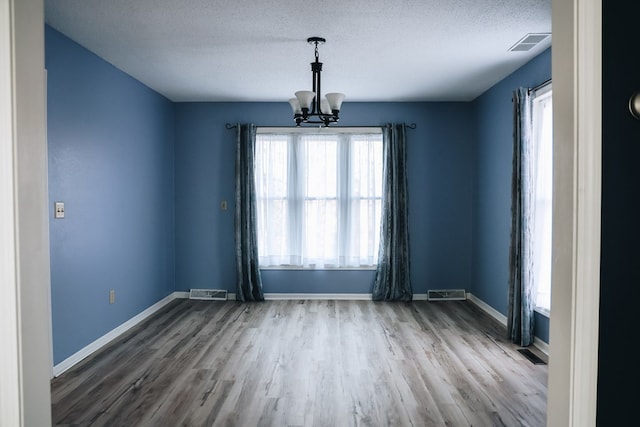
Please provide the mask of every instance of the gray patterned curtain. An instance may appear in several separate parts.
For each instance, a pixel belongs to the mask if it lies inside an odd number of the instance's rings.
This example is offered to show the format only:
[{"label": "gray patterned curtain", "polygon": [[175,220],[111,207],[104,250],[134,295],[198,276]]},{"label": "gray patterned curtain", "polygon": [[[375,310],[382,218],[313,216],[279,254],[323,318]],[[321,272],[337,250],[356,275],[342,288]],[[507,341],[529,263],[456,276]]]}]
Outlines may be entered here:
[{"label": "gray patterned curtain", "polygon": [[263,301],[264,297],[258,261],[256,210],[256,199],[254,175],[254,160],[256,127],[252,124],[237,124],[236,162],[236,176],[235,180],[236,192],[235,221],[235,232],[237,263],[237,284],[236,299],[240,301]]},{"label": "gray patterned curtain", "polygon": [[411,301],[413,296],[410,279],[409,262],[408,203],[406,164],[406,129],[404,124],[387,124],[383,129],[383,146],[384,154],[381,232],[378,261],[372,294],[373,300],[380,301]]},{"label": "gray patterned curtain", "polygon": [[530,168],[532,151],[531,134],[532,130],[531,107],[531,101],[528,89],[520,88],[513,92],[514,120],[513,163],[512,186],[512,205],[511,210],[512,216],[509,267],[508,317],[508,336],[511,341],[522,346],[528,346],[533,343],[534,333],[532,252],[531,243],[532,225],[531,209],[533,205],[532,181]]}]

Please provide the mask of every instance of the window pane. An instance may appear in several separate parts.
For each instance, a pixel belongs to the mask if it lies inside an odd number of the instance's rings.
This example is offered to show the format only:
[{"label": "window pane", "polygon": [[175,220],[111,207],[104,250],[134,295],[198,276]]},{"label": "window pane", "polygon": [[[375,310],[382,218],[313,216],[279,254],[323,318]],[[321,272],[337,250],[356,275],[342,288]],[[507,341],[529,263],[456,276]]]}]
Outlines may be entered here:
[{"label": "window pane", "polygon": [[352,146],[352,160],[350,166],[352,170],[354,195],[370,197],[381,197],[382,191],[381,178],[382,180],[382,139],[376,135],[362,135],[351,138]]},{"label": "window pane", "polygon": [[305,172],[306,188],[306,198],[336,197],[337,187],[337,138],[323,135],[305,135],[302,139],[306,155],[305,158],[306,168]]},{"label": "window pane", "polygon": [[304,256],[308,264],[319,265],[337,265],[338,249],[336,198],[332,199],[307,200],[305,204],[305,217],[303,235],[304,246],[303,251]]},{"label": "window pane", "polygon": [[290,140],[287,136],[279,135],[260,135],[260,143],[256,143],[256,167],[255,171],[256,175],[257,195],[285,198],[287,193],[287,184],[288,174],[287,161],[288,145]]},{"label": "window pane", "polygon": [[550,310],[552,249],[552,207],[553,185],[553,143],[552,102],[551,91],[534,99],[533,104],[533,142],[534,146],[533,157],[534,189],[533,226],[533,270],[536,301],[536,306],[545,310]]},{"label": "window pane", "polygon": [[290,138],[284,135],[263,135],[256,145],[255,173],[257,208],[257,220],[259,256],[271,255],[268,263],[285,264],[290,263],[287,249],[290,236],[288,227],[289,217],[287,194],[288,170],[287,166],[288,146]]}]

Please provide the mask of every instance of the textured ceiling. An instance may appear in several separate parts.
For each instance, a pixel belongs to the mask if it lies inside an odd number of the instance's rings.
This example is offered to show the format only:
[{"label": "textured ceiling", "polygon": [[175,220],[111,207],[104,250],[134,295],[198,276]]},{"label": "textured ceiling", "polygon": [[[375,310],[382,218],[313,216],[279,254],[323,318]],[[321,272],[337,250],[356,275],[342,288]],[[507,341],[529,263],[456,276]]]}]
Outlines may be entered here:
[{"label": "textured ceiling", "polygon": [[295,0],[45,0],[45,19],[48,24],[143,83],[174,101],[286,101],[297,90],[311,90],[311,75],[309,63],[313,61],[313,47],[305,41],[310,36],[324,37],[328,42],[319,48],[323,69],[322,92],[344,92],[347,97],[344,101],[456,101],[473,99],[551,45],[550,38],[528,52],[508,52],[526,33],[551,33],[551,0],[325,0],[317,2]]}]

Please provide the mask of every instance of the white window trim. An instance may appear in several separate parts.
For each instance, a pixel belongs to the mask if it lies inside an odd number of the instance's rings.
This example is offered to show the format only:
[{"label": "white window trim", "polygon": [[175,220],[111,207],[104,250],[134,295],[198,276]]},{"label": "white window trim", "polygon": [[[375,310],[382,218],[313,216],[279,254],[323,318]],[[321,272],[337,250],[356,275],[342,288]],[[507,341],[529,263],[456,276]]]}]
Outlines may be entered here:
[{"label": "white window trim", "polygon": [[271,270],[294,271],[304,270],[307,271],[369,271],[374,271],[378,268],[375,266],[369,266],[355,267],[351,266],[343,267],[336,267],[322,266],[316,267],[310,266],[282,265],[280,266],[259,266],[259,270]]},{"label": "white window trim", "polygon": [[[552,97],[552,81],[550,80],[537,89],[532,92],[532,104]],[[538,299],[536,294],[534,300],[534,311],[550,319],[550,313],[551,308],[538,305],[537,303]],[[549,290],[551,294],[552,285],[551,282]],[[532,110],[533,113],[533,107]],[[552,232],[553,235],[553,229]]]},{"label": "white window trim", "polygon": [[547,309],[543,307],[535,306],[534,307],[534,312],[536,312],[548,318],[550,318],[550,310]]},{"label": "white window trim", "polygon": [[299,133],[303,134],[306,133],[311,134],[328,133],[335,134],[333,133],[354,134],[382,134],[382,127],[326,127],[320,126],[322,127],[257,127],[256,132],[258,134],[266,134]]},{"label": "white window trim", "polygon": [[[284,133],[295,134],[316,134],[327,133],[334,134],[338,133],[345,134],[368,135],[381,135],[383,132],[383,128],[378,126],[364,127],[342,127],[334,126],[330,128],[322,126],[314,127],[267,127],[261,126],[256,128],[256,135],[267,135],[269,134],[280,135]],[[350,266],[314,265],[259,265],[259,270],[302,271],[373,271],[377,270],[377,264],[372,265]]]}]

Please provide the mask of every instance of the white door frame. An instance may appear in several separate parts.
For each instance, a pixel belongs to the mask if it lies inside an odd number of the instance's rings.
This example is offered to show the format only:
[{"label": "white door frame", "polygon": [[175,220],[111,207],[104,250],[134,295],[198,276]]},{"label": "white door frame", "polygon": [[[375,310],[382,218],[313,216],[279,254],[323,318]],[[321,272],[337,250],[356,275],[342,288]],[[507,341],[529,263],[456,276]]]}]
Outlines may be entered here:
[{"label": "white door frame", "polygon": [[16,272],[16,261],[17,245],[14,226],[14,202],[15,198],[14,183],[13,136],[14,132],[13,117],[13,86],[11,70],[12,58],[12,46],[11,5],[9,0],[0,0],[0,206],[4,207],[0,212],[0,342],[2,346],[0,353],[0,426],[21,425],[20,378],[18,312],[17,302],[18,282]]},{"label": "white door frame", "polygon": [[602,0],[552,0],[552,32],[553,36],[552,61],[554,126],[554,187],[552,301],[551,305],[548,386],[547,425],[551,427],[596,426],[600,265],[602,124],[601,70],[602,64]]},{"label": "white door frame", "polygon": [[[601,137],[601,0],[553,0],[553,29],[552,76],[554,83],[554,154],[556,165],[554,208],[554,262],[550,338],[549,390],[547,423],[550,427],[595,426],[597,383],[600,237]],[[31,102],[43,105],[44,93],[41,74],[34,75],[32,67],[13,74],[21,66],[44,63],[43,36],[44,10],[43,1],[0,0],[0,155],[0,254],[0,344],[0,425],[50,425],[50,398],[43,395],[43,384],[48,385],[51,359],[47,337],[50,329],[46,306],[32,290],[31,276],[25,275],[27,254],[31,263],[48,264],[48,247],[24,253],[34,240],[42,241],[43,236],[27,233],[26,223],[35,216],[37,221],[47,217],[47,203],[28,213],[21,198],[29,190],[29,183],[20,181],[25,169],[39,177],[46,176],[46,164],[33,164],[17,153],[34,132],[21,124],[19,114],[27,113],[19,106]],[[36,109],[29,126],[44,139],[45,117]],[[24,355],[24,345],[43,350],[41,354]],[[18,55],[27,62],[16,61]]]},{"label": "white door frame", "polygon": [[50,383],[51,363],[49,299],[50,272],[48,216],[47,165],[44,72],[44,6],[42,0],[0,0],[0,426],[49,426],[51,422],[51,406]]}]

